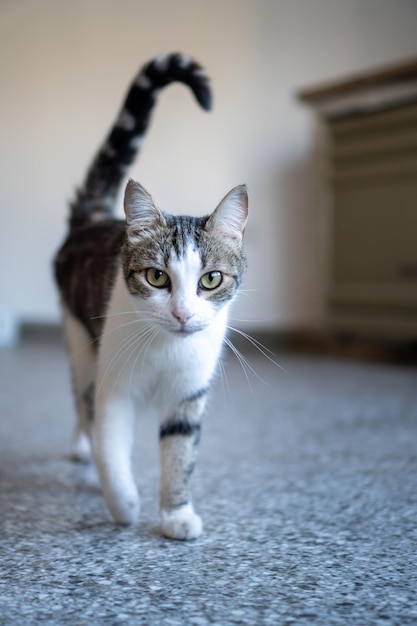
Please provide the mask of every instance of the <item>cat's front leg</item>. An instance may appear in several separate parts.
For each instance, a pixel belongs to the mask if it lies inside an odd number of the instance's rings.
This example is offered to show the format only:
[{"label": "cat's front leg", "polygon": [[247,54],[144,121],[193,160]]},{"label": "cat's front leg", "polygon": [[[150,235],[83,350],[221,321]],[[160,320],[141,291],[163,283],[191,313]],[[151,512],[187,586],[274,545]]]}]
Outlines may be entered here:
[{"label": "cat's front leg", "polygon": [[191,502],[190,481],[196,460],[198,444],[200,439],[201,417],[205,404],[206,391],[200,395],[197,394],[184,402],[176,414],[162,424],[160,431],[161,476],[160,502],[161,512],[161,529],[163,534],[170,538],[182,540],[196,539],[202,532],[202,522],[200,517],[195,513]]},{"label": "cat's front leg", "polygon": [[137,523],[139,516],[139,498],[132,471],[132,449],[134,437],[134,411],[131,401],[124,397],[116,397],[106,398],[102,396],[97,403],[94,445],[95,457],[103,493],[108,508],[115,522],[119,524],[128,525]]}]

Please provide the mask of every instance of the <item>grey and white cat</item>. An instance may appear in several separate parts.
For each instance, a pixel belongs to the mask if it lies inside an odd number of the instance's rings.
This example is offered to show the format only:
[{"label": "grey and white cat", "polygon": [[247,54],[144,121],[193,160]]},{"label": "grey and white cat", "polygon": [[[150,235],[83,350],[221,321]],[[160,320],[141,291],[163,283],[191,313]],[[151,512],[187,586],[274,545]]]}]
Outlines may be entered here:
[{"label": "grey and white cat", "polygon": [[85,460],[92,449],[106,503],[116,523],[135,524],[139,515],[139,499],[131,465],[135,415],[150,409],[156,410],[160,420],[161,485],[160,490],[161,526],[164,535],[176,539],[194,539],[202,533],[202,523],[192,506],[189,482],[195,463],[203,412],[224,341],[229,307],[237,291],[246,267],[243,238],[248,213],[246,186],[237,186],[226,195],[211,215],[203,217],[175,216],[161,211],[147,191],[138,182],[128,181],[124,197],[125,221],[114,219],[113,212],[116,196],[128,166],[132,163],[147,129],[151,112],[160,89],[176,80],[189,86],[203,108],[209,109],[211,100],[207,77],[202,68],[189,57],[173,54],[156,58],[143,67],[131,85],[119,116],[94,160],[71,208],[69,234],[55,258],[55,273],[61,296],[63,317],[72,368],[78,416],[72,452],[74,459]]}]

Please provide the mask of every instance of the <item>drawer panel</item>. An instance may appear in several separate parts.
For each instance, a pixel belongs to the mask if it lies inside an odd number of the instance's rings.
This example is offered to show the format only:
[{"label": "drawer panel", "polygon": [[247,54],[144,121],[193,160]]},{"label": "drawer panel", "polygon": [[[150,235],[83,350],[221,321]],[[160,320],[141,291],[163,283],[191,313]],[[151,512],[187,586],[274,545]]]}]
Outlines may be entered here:
[{"label": "drawer panel", "polygon": [[411,291],[417,291],[417,177],[413,180],[403,182],[389,181],[382,185],[355,186],[351,185],[336,185],[333,192],[332,231],[332,266],[333,280],[338,283],[359,283],[400,282]]}]

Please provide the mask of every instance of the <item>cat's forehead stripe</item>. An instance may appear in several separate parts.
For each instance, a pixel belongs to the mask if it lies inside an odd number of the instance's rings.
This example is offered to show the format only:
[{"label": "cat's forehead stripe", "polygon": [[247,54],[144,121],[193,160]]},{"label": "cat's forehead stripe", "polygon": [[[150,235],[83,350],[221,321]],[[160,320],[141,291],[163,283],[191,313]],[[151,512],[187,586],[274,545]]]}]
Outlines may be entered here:
[{"label": "cat's forehead stripe", "polygon": [[202,269],[202,263],[200,253],[193,243],[190,241],[185,246],[181,256],[178,256],[177,251],[173,249],[171,255],[169,262],[167,266],[170,271],[177,275],[178,278],[182,277],[181,282],[185,282],[188,276],[194,275],[199,275]]},{"label": "cat's forehead stripe", "polygon": [[196,249],[197,247],[201,229],[201,219],[187,216],[181,216],[179,217],[171,217],[172,222],[170,226],[172,230],[172,245],[178,258],[180,258],[186,254],[190,246]]}]

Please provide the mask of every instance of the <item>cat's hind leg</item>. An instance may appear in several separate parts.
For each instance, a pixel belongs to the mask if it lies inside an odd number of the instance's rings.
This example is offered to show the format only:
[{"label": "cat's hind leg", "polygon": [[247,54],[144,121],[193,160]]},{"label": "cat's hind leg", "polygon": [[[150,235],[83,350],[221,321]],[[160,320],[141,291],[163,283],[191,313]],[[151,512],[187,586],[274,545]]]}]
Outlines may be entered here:
[{"label": "cat's hind leg", "polygon": [[94,387],[96,368],[97,350],[88,333],[82,325],[67,308],[63,306],[63,322],[71,366],[77,416],[70,452],[70,458],[77,462],[87,462],[91,460],[90,432],[92,427],[94,416]]}]

